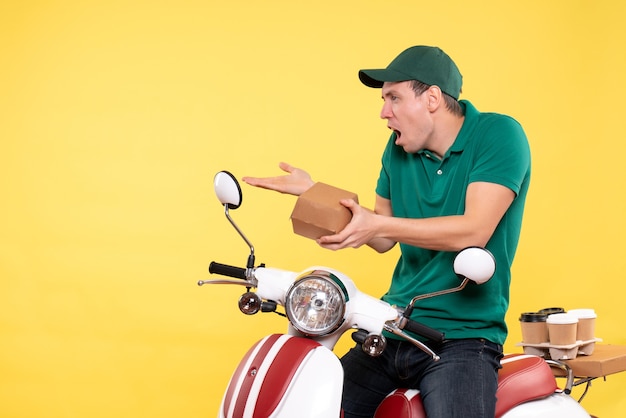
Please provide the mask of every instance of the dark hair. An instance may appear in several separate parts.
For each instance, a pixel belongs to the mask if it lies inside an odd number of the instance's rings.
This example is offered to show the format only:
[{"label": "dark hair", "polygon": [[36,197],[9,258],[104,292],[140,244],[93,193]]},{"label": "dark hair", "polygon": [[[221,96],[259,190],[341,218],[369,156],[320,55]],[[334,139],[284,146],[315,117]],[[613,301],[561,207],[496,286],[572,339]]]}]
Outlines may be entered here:
[{"label": "dark hair", "polygon": [[[443,95],[445,104],[447,109],[452,113],[458,116],[463,116],[463,109],[458,101],[451,96],[443,92],[442,91]],[[423,93],[432,86],[416,80],[411,80],[411,85],[417,97]]]}]

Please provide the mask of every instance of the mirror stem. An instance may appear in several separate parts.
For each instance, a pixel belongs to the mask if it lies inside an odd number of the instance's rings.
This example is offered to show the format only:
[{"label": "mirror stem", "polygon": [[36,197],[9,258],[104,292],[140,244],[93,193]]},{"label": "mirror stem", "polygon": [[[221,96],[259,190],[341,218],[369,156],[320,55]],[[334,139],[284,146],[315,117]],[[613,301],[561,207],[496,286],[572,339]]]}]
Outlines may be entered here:
[{"label": "mirror stem", "polygon": [[250,250],[250,255],[248,258],[247,268],[250,270],[254,267],[255,259],[254,252],[254,248],[250,241],[247,238],[239,228],[231,217],[229,213],[229,208],[228,204],[224,204],[225,211],[225,215],[231,224],[247,244]]},{"label": "mirror stem", "polygon": [[415,296],[410,302],[407,307],[403,315],[405,318],[409,318],[412,313],[415,303],[420,300],[443,295],[457,292],[463,290],[469,282],[469,279],[463,276],[461,284],[458,287],[435,292],[422,295]]}]

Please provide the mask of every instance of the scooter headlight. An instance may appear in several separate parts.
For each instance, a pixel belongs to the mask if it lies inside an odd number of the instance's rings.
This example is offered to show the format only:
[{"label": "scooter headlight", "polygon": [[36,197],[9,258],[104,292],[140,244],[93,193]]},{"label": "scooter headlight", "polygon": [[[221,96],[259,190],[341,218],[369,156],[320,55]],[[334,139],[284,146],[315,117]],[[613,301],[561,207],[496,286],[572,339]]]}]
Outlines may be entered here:
[{"label": "scooter headlight", "polygon": [[325,335],[333,332],[343,323],[346,303],[348,299],[347,291],[339,279],[331,273],[319,269],[310,273],[300,276],[287,291],[285,309],[287,317],[295,328],[306,335],[313,336]]}]

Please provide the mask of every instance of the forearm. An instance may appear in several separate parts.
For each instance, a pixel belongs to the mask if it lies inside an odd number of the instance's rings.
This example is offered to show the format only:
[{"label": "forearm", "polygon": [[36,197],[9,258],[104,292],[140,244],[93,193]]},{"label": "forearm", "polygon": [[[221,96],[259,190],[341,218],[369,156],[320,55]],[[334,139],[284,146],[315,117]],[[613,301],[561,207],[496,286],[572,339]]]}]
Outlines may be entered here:
[{"label": "forearm", "polygon": [[[457,251],[470,246],[485,246],[490,239],[495,230],[516,195],[511,190],[503,186],[489,183],[471,183],[468,189],[464,214],[427,218],[415,218],[409,219],[390,216],[376,216],[370,220],[373,232],[372,239],[386,239],[437,251]],[[381,215],[390,213],[382,210]],[[384,200],[380,206],[384,208]]]},{"label": "forearm", "polygon": [[396,241],[390,239],[384,238],[374,238],[367,243],[368,246],[373,249],[379,253],[384,253],[392,249],[396,245]]},{"label": "forearm", "polygon": [[383,252],[394,246],[392,245],[383,251],[379,250],[389,243],[399,242],[422,248],[439,251],[457,251],[470,246],[485,246],[489,240],[495,228],[478,224],[467,215],[458,215],[433,218],[419,219],[412,219],[383,216],[377,216],[375,228],[377,232],[375,237],[367,244],[378,251]]}]

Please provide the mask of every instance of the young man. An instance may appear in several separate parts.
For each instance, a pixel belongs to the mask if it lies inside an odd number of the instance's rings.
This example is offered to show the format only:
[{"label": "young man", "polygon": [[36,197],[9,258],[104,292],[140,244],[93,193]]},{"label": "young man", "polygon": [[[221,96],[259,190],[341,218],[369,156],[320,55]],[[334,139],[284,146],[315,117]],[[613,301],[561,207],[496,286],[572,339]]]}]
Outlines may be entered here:
[{"label": "young man", "polygon": [[[429,418],[494,417],[498,371],[507,329],[504,319],[509,300],[510,269],[517,246],[530,176],[530,153],[527,139],[520,125],[508,116],[492,113],[481,113],[467,100],[458,101],[463,79],[455,63],[439,47],[415,46],[404,51],[384,69],[361,70],[358,77],[366,86],[381,89],[384,102],[381,114],[392,133],[382,157],[382,166],[376,188],[375,212],[364,209],[352,200],[341,201],[353,214],[351,222],[338,234],[319,238],[318,244],[331,250],[368,245],[380,252],[386,252],[399,243],[402,252],[383,300],[403,307],[416,295],[458,286],[452,267],[455,252],[469,246],[482,246],[490,250],[496,259],[496,274],[487,284],[469,287],[461,292],[419,301],[411,318],[446,334],[444,343],[425,342],[442,357],[438,363],[408,342],[390,338],[383,356],[370,358],[357,345],[342,358],[345,374],[343,409],[346,417],[372,417],[377,406],[388,393],[399,386],[419,389]],[[315,183],[306,171],[281,162],[280,167],[288,175],[264,178],[244,177],[248,184],[294,195],[300,195]]]}]

